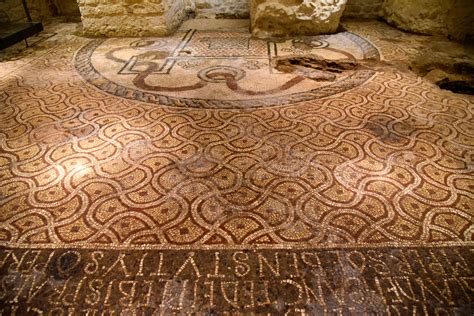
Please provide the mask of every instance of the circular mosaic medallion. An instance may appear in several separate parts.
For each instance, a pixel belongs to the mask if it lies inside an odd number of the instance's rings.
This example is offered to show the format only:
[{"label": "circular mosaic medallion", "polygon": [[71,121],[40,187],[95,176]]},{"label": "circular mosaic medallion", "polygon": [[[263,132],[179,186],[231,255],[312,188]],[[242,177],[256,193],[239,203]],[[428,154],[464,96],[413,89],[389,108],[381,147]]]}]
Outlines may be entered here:
[{"label": "circular mosaic medallion", "polygon": [[212,83],[225,83],[229,80],[238,81],[245,77],[246,73],[242,70],[237,68],[225,66],[214,66],[216,67],[211,67],[203,69],[198,73],[198,77],[204,81]]},{"label": "circular mosaic medallion", "polygon": [[366,40],[349,32],[291,40],[267,41],[251,38],[249,34],[244,32],[207,32],[191,30],[185,33],[180,33],[168,38],[152,38],[140,39],[120,38],[93,40],[77,52],[75,60],[76,69],[88,82],[103,91],[121,97],[149,103],[172,106],[210,108],[248,108],[281,105],[324,98],[352,89],[364,83],[374,75],[374,71],[357,67],[349,68],[345,66],[340,69],[328,66],[329,61],[341,62],[346,64],[357,65],[357,60],[369,59],[376,60],[380,59],[378,50]]}]

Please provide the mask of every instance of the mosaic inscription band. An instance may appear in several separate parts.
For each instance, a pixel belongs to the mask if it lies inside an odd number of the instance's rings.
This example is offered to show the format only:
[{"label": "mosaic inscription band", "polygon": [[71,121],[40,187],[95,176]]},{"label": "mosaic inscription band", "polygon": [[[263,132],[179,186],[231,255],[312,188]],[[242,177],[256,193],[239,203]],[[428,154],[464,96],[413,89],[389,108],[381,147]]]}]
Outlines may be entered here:
[{"label": "mosaic inscription band", "polygon": [[313,250],[244,250],[194,251],[136,251],[5,249],[0,250],[0,272],[1,276],[0,299],[3,314],[47,313],[53,315],[119,315],[123,314],[140,315],[204,312],[221,314],[246,312],[296,315],[363,314],[393,315],[406,314],[467,315],[474,310],[473,295],[473,247],[429,247],[425,248],[376,248]]}]

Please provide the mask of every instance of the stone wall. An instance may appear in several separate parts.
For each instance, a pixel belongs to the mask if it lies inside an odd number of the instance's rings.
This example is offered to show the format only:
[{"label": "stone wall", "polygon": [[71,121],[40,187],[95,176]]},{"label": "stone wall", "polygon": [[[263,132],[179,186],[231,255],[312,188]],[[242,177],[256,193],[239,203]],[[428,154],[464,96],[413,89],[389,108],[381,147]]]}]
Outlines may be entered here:
[{"label": "stone wall", "polygon": [[84,34],[94,36],[165,36],[175,31],[179,26],[185,17],[188,1],[184,0],[79,0],[79,5],[83,26]]},{"label": "stone wall", "polygon": [[344,17],[361,18],[378,18],[381,14],[382,7],[385,0],[348,0],[345,11],[343,15]]},{"label": "stone wall", "polygon": [[[33,19],[37,21],[42,21],[47,18],[57,16],[80,16],[78,5],[76,0],[28,0],[27,2],[30,13]],[[0,0],[0,21],[10,21],[14,22],[19,21],[26,21],[26,16],[20,0]]]},{"label": "stone wall", "polygon": [[444,35],[456,40],[474,39],[474,6],[472,0],[386,0],[383,10],[383,16],[387,22],[401,29],[412,32],[430,35]]},{"label": "stone wall", "polygon": [[[183,0],[187,4],[187,8],[195,13],[196,18],[249,18],[249,9],[248,0]],[[41,20],[53,16],[80,16],[77,0],[28,0],[29,7],[32,15],[36,20]],[[374,18],[379,16],[383,0],[349,0],[343,16],[350,17]],[[7,16],[12,21],[24,19],[24,14],[23,9],[19,0],[0,0],[0,20],[5,20]],[[112,4],[118,1],[108,1]],[[107,1],[102,1],[103,3],[107,3]],[[127,1],[132,3],[135,1]]]},{"label": "stone wall", "polygon": [[78,4],[77,0],[54,0],[55,3],[58,10],[58,15],[63,16],[80,16],[80,13]]},{"label": "stone wall", "polygon": [[[188,0],[194,3],[196,18],[249,18],[249,0]],[[348,0],[346,8],[344,12],[344,17],[365,18],[376,18],[380,16],[382,7],[384,0]]]},{"label": "stone wall", "polygon": [[291,36],[305,35],[310,36],[314,35],[335,33],[338,29],[340,20],[346,6],[347,0],[334,0],[330,1],[310,0],[304,2],[300,0],[250,0],[251,31],[254,36],[261,38]]},{"label": "stone wall", "polygon": [[175,31],[188,14],[192,13],[198,18],[248,18],[249,14],[248,0],[78,0],[82,18],[84,34],[95,36],[161,36],[169,34]]},{"label": "stone wall", "polygon": [[195,13],[197,18],[249,18],[249,5],[248,0],[194,0],[195,4]]},{"label": "stone wall", "polygon": [[[198,18],[248,18],[250,10],[249,5],[249,0],[27,0],[33,19],[41,21],[54,16],[82,16],[85,35],[127,36],[164,35],[172,33],[186,17],[190,12]],[[343,16],[359,18],[377,18],[381,16],[389,23],[404,30],[418,33],[434,35],[444,35],[457,40],[474,39],[474,6],[471,0],[348,0]],[[0,0],[0,21],[22,21],[26,19],[20,0]],[[282,0],[277,2],[281,5],[292,5],[303,0]]]},{"label": "stone wall", "polygon": [[[21,1],[15,0],[0,0],[0,15],[2,21],[10,21],[14,22],[19,21],[26,21],[26,17]],[[42,20],[46,17],[54,15],[55,9],[50,1],[42,0],[44,1],[32,0],[28,0],[28,5],[30,13],[33,19],[38,20]]]}]

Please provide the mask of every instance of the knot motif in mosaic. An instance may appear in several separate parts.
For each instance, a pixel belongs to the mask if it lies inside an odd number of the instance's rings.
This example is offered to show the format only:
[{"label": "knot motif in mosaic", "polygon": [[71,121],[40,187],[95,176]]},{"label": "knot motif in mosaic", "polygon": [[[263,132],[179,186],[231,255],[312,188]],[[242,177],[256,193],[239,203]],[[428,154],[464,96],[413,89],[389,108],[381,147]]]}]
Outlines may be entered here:
[{"label": "knot motif in mosaic", "polygon": [[293,40],[267,41],[251,38],[250,34],[242,32],[208,32],[192,30],[185,33],[179,33],[170,38],[124,39],[92,40],[77,53],[75,62],[77,70],[87,81],[105,92],[121,97],[145,102],[171,106],[209,108],[246,108],[282,105],[318,99],[350,90],[364,83],[374,75],[374,71],[367,69],[355,69],[328,74],[324,70],[308,67],[299,67],[286,71],[275,66],[276,61],[287,58],[295,58],[309,55],[315,60],[341,60],[355,62],[366,59],[379,60],[378,50],[366,40],[352,33],[345,32],[334,35],[304,38]]}]

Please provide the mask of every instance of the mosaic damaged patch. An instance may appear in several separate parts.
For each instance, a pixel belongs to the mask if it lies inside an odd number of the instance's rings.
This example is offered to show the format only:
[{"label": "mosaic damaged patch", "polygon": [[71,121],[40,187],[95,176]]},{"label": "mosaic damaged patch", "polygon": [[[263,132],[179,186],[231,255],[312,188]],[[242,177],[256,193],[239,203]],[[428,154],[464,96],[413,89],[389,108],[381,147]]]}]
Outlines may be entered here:
[{"label": "mosaic damaged patch", "polygon": [[267,41],[251,38],[248,32],[208,32],[191,30],[168,38],[94,40],[82,48],[76,55],[76,68],[87,81],[103,91],[125,98],[164,105],[209,108],[242,108],[280,105],[312,100],[337,94],[361,85],[374,75],[374,71],[357,66],[357,60],[367,59],[379,60],[379,52],[371,43],[355,34],[347,32],[331,35],[276,41]]}]

